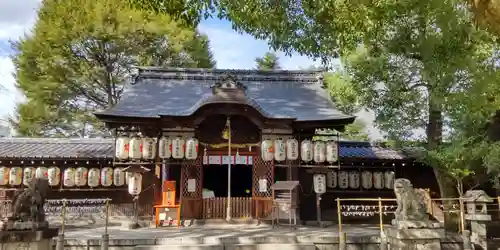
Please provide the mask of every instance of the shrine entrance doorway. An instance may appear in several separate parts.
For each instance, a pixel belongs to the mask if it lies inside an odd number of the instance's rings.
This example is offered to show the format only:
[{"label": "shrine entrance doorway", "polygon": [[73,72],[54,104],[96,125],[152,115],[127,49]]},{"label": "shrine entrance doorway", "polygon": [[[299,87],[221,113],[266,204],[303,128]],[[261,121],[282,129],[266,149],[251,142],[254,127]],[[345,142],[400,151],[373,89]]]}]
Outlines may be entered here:
[{"label": "shrine entrance doorway", "polygon": [[[227,197],[228,191],[228,167],[223,165],[206,165],[203,169],[203,189],[205,197],[203,198],[223,197]],[[231,165],[231,197],[252,197],[252,165]]]}]

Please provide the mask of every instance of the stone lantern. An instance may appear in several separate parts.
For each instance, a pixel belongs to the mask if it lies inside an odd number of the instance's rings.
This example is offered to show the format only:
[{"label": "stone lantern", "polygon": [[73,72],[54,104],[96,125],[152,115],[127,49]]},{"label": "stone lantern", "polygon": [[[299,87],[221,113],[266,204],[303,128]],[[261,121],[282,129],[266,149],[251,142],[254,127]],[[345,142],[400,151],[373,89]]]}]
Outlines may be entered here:
[{"label": "stone lantern", "polygon": [[467,212],[466,210],[465,220],[470,221],[471,229],[471,242],[472,242],[483,247],[483,249],[487,249],[487,222],[491,220],[491,215],[488,214],[487,207],[488,203],[492,203],[493,199],[487,195],[484,191],[480,190],[470,190],[472,191],[467,191],[463,197],[463,199],[466,204]]},{"label": "stone lantern", "polygon": [[488,203],[492,203],[493,199],[487,195],[484,191],[480,190],[470,190],[472,191],[467,191],[463,197],[463,199],[466,204],[467,211],[466,212],[466,220],[476,220],[487,221],[491,220],[491,215],[488,215],[487,211],[487,207]]}]

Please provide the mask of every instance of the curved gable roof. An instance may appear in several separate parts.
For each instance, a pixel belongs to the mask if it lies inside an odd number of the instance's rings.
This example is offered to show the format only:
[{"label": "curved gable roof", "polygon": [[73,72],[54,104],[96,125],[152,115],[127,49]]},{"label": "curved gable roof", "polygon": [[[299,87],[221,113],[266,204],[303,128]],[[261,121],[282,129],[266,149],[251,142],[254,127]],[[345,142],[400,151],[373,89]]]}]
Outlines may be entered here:
[{"label": "curved gable roof", "polygon": [[224,74],[231,74],[240,83],[246,87],[246,104],[255,108],[265,116],[269,118],[294,118],[299,121],[348,120],[354,120],[353,116],[346,115],[336,109],[327,91],[323,89],[322,81],[318,80],[319,71],[272,71],[238,70],[183,69],[173,69],[141,68],[135,82],[126,87],[119,103],[114,107],[106,111],[95,113],[99,115],[152,118],[162,116],[190,116],[200,107],[209,102],[217,102],[232,103],[222,98],[216,98],[212,93],[211,86],[217,83]]}]

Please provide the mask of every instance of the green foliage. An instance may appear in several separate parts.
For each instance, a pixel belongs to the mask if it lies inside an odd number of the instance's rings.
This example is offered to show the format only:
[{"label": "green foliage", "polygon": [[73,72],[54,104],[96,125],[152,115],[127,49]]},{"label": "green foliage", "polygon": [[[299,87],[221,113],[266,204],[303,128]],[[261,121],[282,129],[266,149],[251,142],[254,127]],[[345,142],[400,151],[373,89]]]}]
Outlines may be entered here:
[{"label": "green foliage", "polygon": [[166,15],[132,9],[120,0],[101,0],[95,1],[73,0],[45,0],[38,14],[38,19],[30,35],[13,44],[16,54],[14,58],[18,88],[26,95],[28,101],[19,105],[17,109],[19,116],[11,120],[18,133],[24,136],[92,136],[105,131],[92,114],[95,110],[105,109],[115,105],[121,96],[124,86],[133,71],[133,66],[190,67],[210,68],[215,66],[207,37],[200,34],[194,29],[179,24]]},{"label": "green foliage", "polygon": [[281,68],[279,64],[279,59],[276,54],[271,52],[267,52],[263,57],[259,57],[255,59],[256,65],[256,69],[261,70],[278,70]]}]

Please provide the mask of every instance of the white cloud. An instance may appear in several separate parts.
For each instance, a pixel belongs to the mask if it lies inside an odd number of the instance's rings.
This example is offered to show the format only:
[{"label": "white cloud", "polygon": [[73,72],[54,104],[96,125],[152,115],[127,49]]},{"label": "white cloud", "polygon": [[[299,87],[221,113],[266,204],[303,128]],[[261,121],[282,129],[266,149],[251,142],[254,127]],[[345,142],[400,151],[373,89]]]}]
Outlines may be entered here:
[{"label": "white cloud", "polygon": [[30,29],[36,19],[36,12],[41,1],[42,0],[24,0],[20,1],[8,0],[0,1],[0,40],[17,39]]}]

